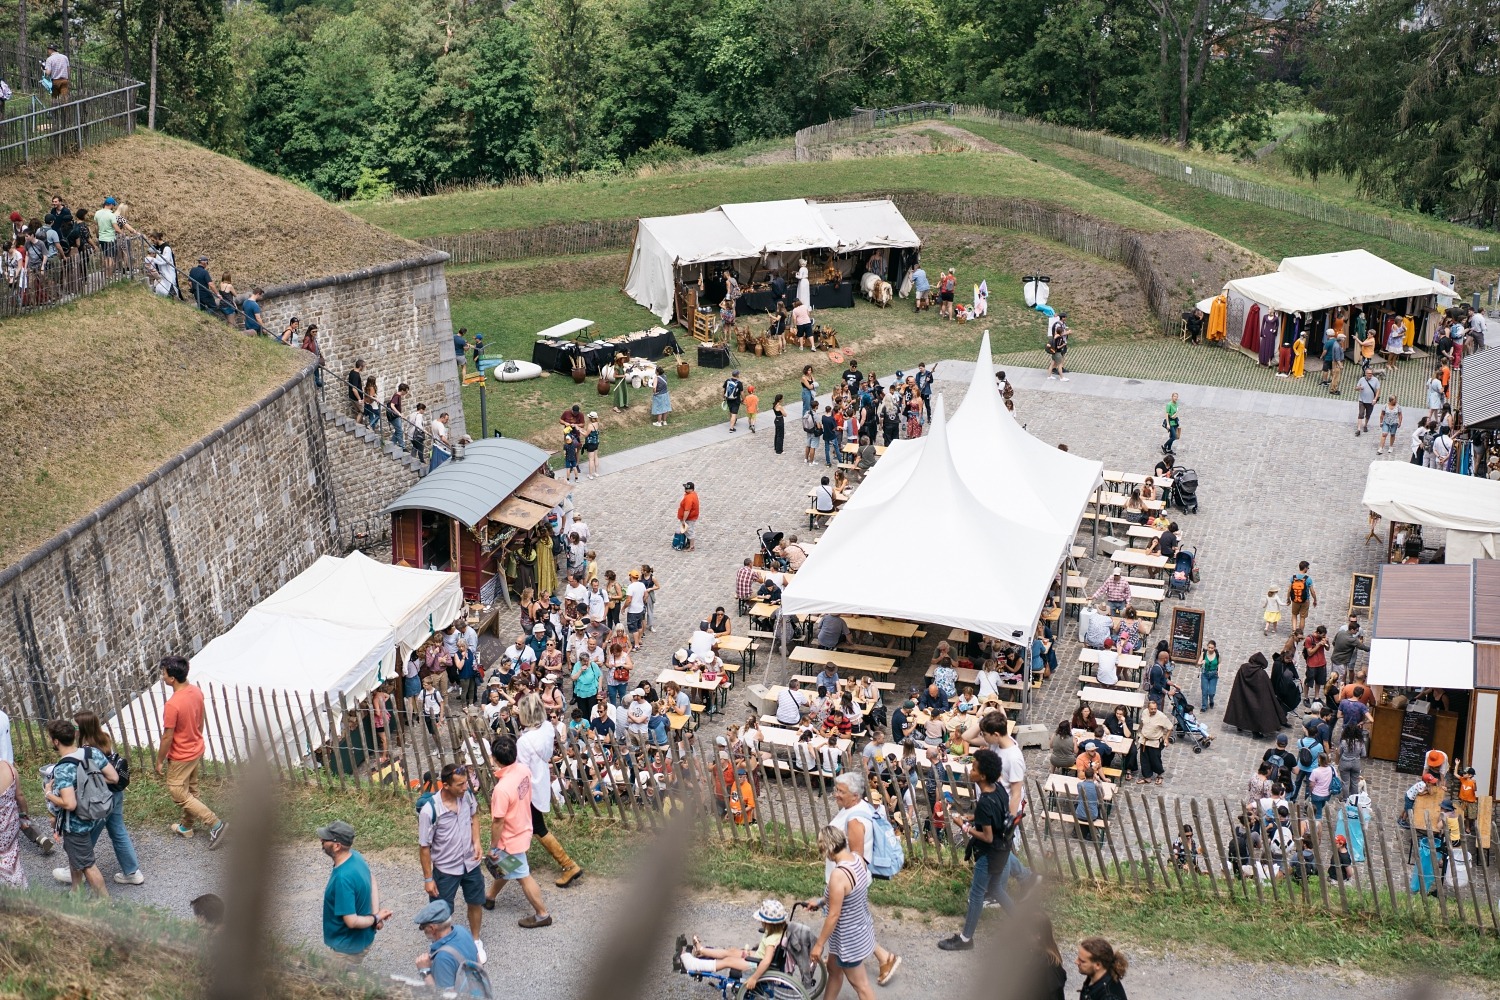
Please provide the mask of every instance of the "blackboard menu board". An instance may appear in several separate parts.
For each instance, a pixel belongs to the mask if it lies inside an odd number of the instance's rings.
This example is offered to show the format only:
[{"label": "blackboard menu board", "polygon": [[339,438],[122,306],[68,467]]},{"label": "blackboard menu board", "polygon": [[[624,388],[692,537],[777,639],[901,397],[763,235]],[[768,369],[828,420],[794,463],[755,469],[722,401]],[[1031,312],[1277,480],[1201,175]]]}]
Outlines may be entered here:
[{"label": "blackboard menu board", "polygon": [[1424,770],[1426,754],[1432,749],[1437,721],[1435,717],[1426,713],[1406,712],[1403,717],[1395,767],[1398,772],[1416,775]]},{"label": "blackboard menu board", "polygon": [[1375,583],[1375,574],[1352,573],[1350,600],[1350,614],[1361,611],[1368,611],[1372,608]]},{"label": "blackboard menu board", "polygon": [[1197,663],[1201,655],[1203,647],[1206,616],[1204,610],[1182,607],[1173,608],[1170,632],[1170,653],[1172,661],[1180,663]]}]

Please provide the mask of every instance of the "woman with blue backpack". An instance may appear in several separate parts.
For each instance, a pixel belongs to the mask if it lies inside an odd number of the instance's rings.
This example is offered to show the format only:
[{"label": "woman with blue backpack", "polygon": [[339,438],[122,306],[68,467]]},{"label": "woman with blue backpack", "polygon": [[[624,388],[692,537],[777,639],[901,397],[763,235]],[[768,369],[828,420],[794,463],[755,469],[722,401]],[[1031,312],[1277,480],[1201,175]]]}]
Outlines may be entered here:
[{"label": "woman with blue backpack", "polygon": [[[872,877],[889,880],[904,866],[904,851],[887,817],[867,801],[867,781],[864,772],[853,770],[842,773],[835,779],[833,796],[840,810],[830,821],[830,825],[842,831],[849,842],[849,850],[865,861]],[[874,953],[879,963],[878,985],[887,985],[902,961],[900,956],[881,947],[876,943]],[[825,882],[834,867],[832,861],[825,860]]]}]

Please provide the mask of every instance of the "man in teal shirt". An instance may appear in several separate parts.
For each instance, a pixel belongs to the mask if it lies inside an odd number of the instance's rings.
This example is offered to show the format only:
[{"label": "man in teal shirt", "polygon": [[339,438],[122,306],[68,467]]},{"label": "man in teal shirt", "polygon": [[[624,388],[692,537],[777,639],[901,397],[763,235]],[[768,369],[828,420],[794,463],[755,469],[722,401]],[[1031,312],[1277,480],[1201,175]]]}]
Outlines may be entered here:
[{"label": "man in teal shirt", "polygon": [[323,936],[325,943],[339,959],[352,966],[361,963],[373,943],[375,934],[393,914],[379,908],[378,886],[364,858],[352,848],[355,830],[349,823],[339,820],[317,830],[323,852],[333,860],[334,866],[325,889],[323,904]]}]

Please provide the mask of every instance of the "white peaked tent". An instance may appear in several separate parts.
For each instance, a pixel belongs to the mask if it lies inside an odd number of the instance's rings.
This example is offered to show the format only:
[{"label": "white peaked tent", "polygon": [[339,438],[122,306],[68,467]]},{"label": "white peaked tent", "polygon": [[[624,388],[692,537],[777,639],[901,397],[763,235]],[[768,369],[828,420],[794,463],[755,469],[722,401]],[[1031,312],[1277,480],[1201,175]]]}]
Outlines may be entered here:
[{"label": "white peaked tent", "polygon": [[[783,594],[782,611],[789,614],[866,614],[942,624],[1014,640],[1030,636],[1057,569],[1070,544],[1073,532],[1010,517],[995,510],[970,491],[956,466],[941,396],[934,400],[932,423],[921,453],[898,490],[879,502],[847,503]],[[891,572],[890,545],[901,545],[902,572]],[[866,492],[868,482],[855,493],[856,499]]]},{"label": "white peaked tent", "polygon": [[[408,651],[457,618],[463,604],[457,575],[383,564],[355,552],[344,558],[326,555],[251,610],[229,631],[209,642],[190,661],[189,680],[201,687],[210,706],[205,719],[206,755],[211,761],[245,759],[258,736],[274,753],[300,759],[312,749],[305,738],[329,726],[328,707],[356,704],[392,675]],[[136,745],[155,745],[161,737],[161,707],[170,693],[160,681],[131,701],[110,724]]]},{"label": "white peaked tent", "polygon": [[818,204],[817,209],[827,227],[838,237],[837,249],[842,253],[881,248],[915,248],[921,246],[921,241],[891,200],[827,203]]},{"label": "white peaked tent", "polygon": [[1451,564],[1464,564],[1480,559],[1500,557],[1500,482],[1413,465],[1408,462],[1371,462],[1362,503],[1371,511],[1391,521],[1447,529],[1445,561]]},{"label": "white peaked tent", "polygon": [[[1056,448],[1025,431],[1006,407],[996,387],[988,332],[983,336],[969,388],[948,426],[947,435],[955,466],[970,491],[997,512],[1032,525],[1074,533],[1090,498],[1102,481],[1102,464]],[[926,437],[893,442],[848,504],[880,502],[903,486],[930,439]]]},{"label": "white peaked tent", "polygon": [[1362,249],[1282,259],[1277,272],[1228,281],[1226,291],[1280,312],[1312,312],[1354,304],[1432,295],[1451,295],[1453,291],[1427,278],[1409,272]]},{"label": "white peaked tent", "polygon": [[781,201],[722,205],[721,210],[733,226],[760,252],[792,252],[838,246],[838,236],[825,222],[817,206],[802,199],[789,199]]}]

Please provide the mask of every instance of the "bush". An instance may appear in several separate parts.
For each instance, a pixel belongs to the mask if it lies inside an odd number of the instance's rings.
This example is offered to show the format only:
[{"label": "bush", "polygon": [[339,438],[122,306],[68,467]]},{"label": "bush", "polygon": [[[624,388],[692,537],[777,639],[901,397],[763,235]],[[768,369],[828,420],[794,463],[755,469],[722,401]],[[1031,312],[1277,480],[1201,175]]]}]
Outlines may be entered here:
[{"label": "bush", "polygon": [[634,153],[627,157],[624,163],[626,170],[633,171],[645,167],[657,167],[691,158],[695,155],[693,152],[668,140],[658,139],[649,146]]}]

